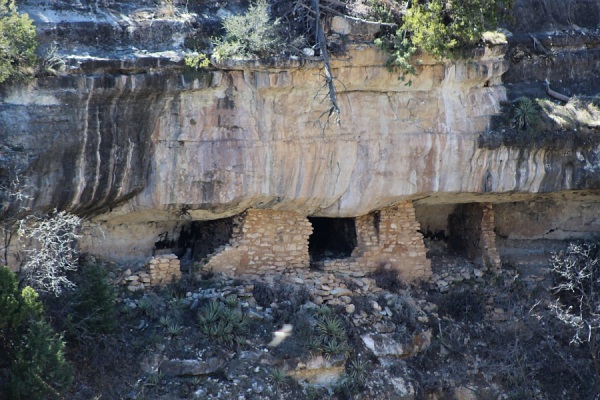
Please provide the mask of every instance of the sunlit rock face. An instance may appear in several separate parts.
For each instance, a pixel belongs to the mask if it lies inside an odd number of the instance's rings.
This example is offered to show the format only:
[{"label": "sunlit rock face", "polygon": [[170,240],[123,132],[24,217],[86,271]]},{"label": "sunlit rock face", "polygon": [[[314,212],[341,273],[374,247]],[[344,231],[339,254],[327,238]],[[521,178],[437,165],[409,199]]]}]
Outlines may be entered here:
[{"label": "sunlit rock face", "polygon": [[[69,52],[67,73],[36,79],[28,84],[3,87],[0,102],[0,179],[5,187],[16,174],[28,197],[23,207],[38,210],[66,209],[94,218],[108,236],[96,235],[86,246],[93,251],[113,245],[113,254],[148,253],[163,232],[175,233],[183,223],[231,217],[249,209],[271,209],[318,217],[358,217],[408,200],[429,207],[475,202],[496,203],[527,202],[541,194],[590,192],[598,189],[599,148],[597,144],[572,142],[559,146],[515,146],[485,139],[508,94],[501,78],[515,60],[505,58],[506,45],[478,49],[466,60],[438,62],[424,56],[409,84],[385,66],[387,55],[370,44],[348,44],[344,54],[333,57],[332,65],[340,110],[338,126],[334,116],[327,121],[329,103],[319,58],[224,63],[206,71],[191,72],[183,67],[181,45],[183,33],[190,29],[187,17],[152,25],[137,12],[135,19],[106,13],[99,18],[79,12],[45,14],[40,8],[30,7],[45,41],[60,40]],[[514,85],[509,92],[526,80],[527,64],[524,60],[510,77]],[[509,206],[498,207],[497,220],[505,231],[510,223]],[[549,224],[540,222],[540,233]],[[522,235],[506,232],[508,238]]]},{"label": "sunlit rock face", "polygon": [[[152,134],[154,151],[147,188],[119,211],[128,213],[149,209],[185,208],[195,218],[206,218],[237,213],[249,207],[269,207],[323,216],[356,216],[407,197],[435,192],[481,192],[487,170],[499,170],[497,156],[477,149],[474,141],[478,133],[486,129],[490,116],[497,112],[505,91],[498,80],[505,67],[500,54],[487,55],[475,61],[448,65],[426,64],[408,87],[384,66],[384,55],[372,48],[357,48],[349,52],[348,59],[335,62],[341,124],[325,126],[328,98],[324,100],[323,81],[317,68],[231,70],[213,72],[209,87],[184,92],[168,100]],[[495,183],[498,191],[521,189],[535,191],[530,182],[504,182],[499,179]]]},{"label": "sunlit rock face", "polygon": [[225,66],[219,70],[194,75],[184,74],[171,63],[160,69],[160,61],[131,63],[132,74],[98,74],[92,61],[89,74],[41,79],[23,87],[9,88],[2,101],[0,123],[8,134],[10,145],[33,157],[20,162],[32,166],[30,178],[35,208],[61,207],[91,214],[115,208],[109,218],[146,221],[148,211],[158,219],[170,217],[172,210],[186,209],[193,218],[202,219],[232,215],[250,207],[270,207],[323,216],[357,216],[405,198],[439,192],[538,191],[541,177],[538,171],[518,180],[504,178],[521,163],[538,164],[544,155],[511,154],[510,149],[482,150],[476,144],[477,135],[486,129],[505,94],[499,78],[506,68],[500,51],[489,50],[473,60],[445,64],[424,62],[408,87],[385,67],[385,55],[372,47],[356,47],[333,64],[341,111],[339,127],[324,114],[329,106],[318,62],[280,66],[255,65]]}]

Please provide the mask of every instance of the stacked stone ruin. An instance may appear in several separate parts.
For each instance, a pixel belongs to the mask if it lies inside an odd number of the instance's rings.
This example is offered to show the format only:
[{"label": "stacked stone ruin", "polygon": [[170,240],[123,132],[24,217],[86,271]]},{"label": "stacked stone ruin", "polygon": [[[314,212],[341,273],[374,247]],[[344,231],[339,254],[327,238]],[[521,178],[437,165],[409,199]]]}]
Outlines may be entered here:
[{"label": "stacked stone ruin", "polygon": [[311,225],[307,218],[297,213],[268,210],[248,210],[243,214],[241,223],[234,227],[230,245],[224,247],[219,253],[212,256],[205,268],[220,272],[232,274],[260,274],[272,272],[282,272],[289,269],[301,268],[308,268],[309,264],[308,239],[313,230]]},{"label": "stacked stone ruin", "polygon": [[[353,219],[353,228],[356,232],[356,244],[348,257],[327,257],[317,260],[311,260],[309,241],[314,229],[308,217],[295,212],[251,209],[235,218],[229,243],[219,247],[207,257],[208,261],[202,268],[206,271],[224,273],[230,276],[269,275],[307,271],[311,268],[325,272],[338,273],[359,277],[381,268],[395,271],[402,280],[409,281],[430,279],[432,275],[431,262],[427,257],[427,252],[413,203],[408,201]],[[456,226],[453,232],[466,245],[468,258],[482,265],[497,268],[502,264],[496,245],[496,235],[494,229],[494,211],[490,204],[466,204],[457,206],[450,219]],[[175,254],[156,255],[146,263],[144,270],[125,276],[122,281],[131,290],[139,290],[148,287],[162,286],[180,278],[180,262]]]},{"label": "stacked stone ruin", "polygon": [[[235,227],[230,244],[218,250],[210,259],[205,268],[218,272],[222,272],[232,275],[280,273],[287,271],[308,269],[311,265],[309,250],[309,238],[313,230],[308,218],[297,213],[271,210],[248,210],[243,215],[239,224]],[[425,246],[412,202],[404,202],[355,219],[356,235],[356,246],[349,257],[320,260],[312,263],[312,267],[326,271],[364,274],[382,268],[395,270],[401,278],[409,281],[417,279],[428,279],[431,275],[431,261],[427,259]],[[492,205],[475,205],[466,207],[467,212],[472,209],[476,210],[466,228],[469,237],[475,234],[478,253],[484,263],[496,267],[500,266],[500,259],[495,243],[494,220]]]},{"label": "stacked stone ruin", "polygon": [[499,268],[501,265],[501,261],[499,253],[496,246],[496,235],[494,231],[494,212],[491,204],[488,204],[483,207],[481,225],[481,236],[480,245],[482,249],[482,261],[484,265],[488,265],[495,268]]},{"label": "stacked stone ruin", "polygon": [[142,270],[132,273],[131,270],[126,270],[123,278],[120,279],[120,283],[127,285],[128,290],[133,291],[143,290],[146,288],[164,286],[180,279],[181,275],[180,261],[175,254],[167,254],[153,257],[147,262]]},{"label": "stacked stone ruin", "polygon": [[381,267],[396,270],[401,277],[408,280],[413,280],[419,278],[428,278],[431,274],[431,267],[430,262],[426,257],[426,250],[422,235],[419,231],[420,225],[415,216],[415,211],[411,202],[407,202],[384,209],[376,213],[371,213],[356,219],[356,226],[358,243],[350,258],[324,261],[321,266],[322,270],[331,271],[354,272],[371,272]]}]

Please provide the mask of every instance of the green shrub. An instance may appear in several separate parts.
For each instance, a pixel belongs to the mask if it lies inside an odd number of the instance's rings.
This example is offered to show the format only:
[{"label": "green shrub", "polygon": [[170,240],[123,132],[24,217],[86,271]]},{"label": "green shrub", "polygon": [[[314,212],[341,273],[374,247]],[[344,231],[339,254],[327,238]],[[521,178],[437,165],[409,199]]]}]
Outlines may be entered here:
[{"label": "green shrub", "polygon": [[0,393],[0,398],[17,399],[36,399],[61,398],[61,394],[67,390],[73,378],[71,367],[64,357],[64,343],[61,337],[55,334],[52,328],[43,318],[44,309],[36,291],[30,287],[26,287],[19,291],[16,275],[6,267],[0,267],[0,370],[6,367],[8,375],[5,385]]},{"label": "green shrub", "polygon": [[405,2],[402,2],[394,0],[369,0],[367,4],[369,7],[369,13],[368,15],[369,19],[376,21],[390,23],[401,19],[403,11],[406,6]]},{"label": "green shrub", "polygon": [[67,325],[69,332],[74,335],[76,339],[82,339],[89,335],[104,334],[111,333],[116,328],[116,297],[114,285],[109,282],[106,271],[101,264],[89,263],[80,267],[80,275],[75,279],[76,287],[69,300],[72,311],[68,317]]},{"label": "green shrub", "polygon": [[209,66],[210,61],[206,54],[200,53],[192,53],[185,56],[185,65],[190,68],[197,70],[203,69]]},{"label": "green shrub", "polygon": [[271,20],[269,13],[269,3],[265,0],[257,0],[255,4],[251,4],[246,14],[238,16],[234,16],[226,19],[223,24],[225,35],[218,41],[213,53],[216,61],[220,61],[230,59],[249,59],[259,57],[265,57],[276,53],[282,49],[283,43],[278,31],[279,27],[279,19]]},{"label": "green shrub", "polygon": [[402,2],[406,8],[405,14],[401,19],[395,18],[400,27],[394,32],[381,38],[377,42],[381,47],[389,51],[391,55],[389,62],[390,66],[398,68],[403,76],[414,73],[414,65],[412,59],[417,50],[422,50],[438,59],[456,56],[459,50],[472,47],[480,41],[485,31],[495,29],[504,11],[512,7],[513,0],[464,0],[460,1],[442,0]]},{"label": "green shrub", "polygon": [[7,392],[9,399],[21,400],[34,399],[62,398],[62,394],[67,391],[73,380],[73,371],[71,366],[65,358],[65,344],[61,337],[54,332],[49,324],[43,320],[31,321],[27,334],[23,337],[10,371],[7,386]]},{"label": "green shrub", "polygon": [[407,10],[403,25],[403,29],[411,33],[411,40],[413,44],[437,58],[450,57],[457,48],[473,46],[481,40],[483,33],[487,30],[496,28],[502,10],[512,6],[512,0],[464,0],[460,1],[438,0],[432,0],[426,3],[418,3]]},{"label": "green shrub", "polygon": [[[401,74],[399,78],[400,80],[405,81],[407,76],[416,74],[416,70],[413,64],[413,57],[417,50],[417,47],[407,38],[406,31],[398,30],[395,34],[385,38],[376,39],[375,44],[391,54],[388,60],[388,66]],[[407,82],[410,86],[410,81]]]},{"label": "green shrub", "polygon": [[10,79],[21,80],[33,74],[33,67],[36,61],[36,56],[35,51],[37,46],[36,39],[35,28],[31,20],[27,14],[19,14],[14,0],[0,0],[0,83]]},{"label": "green shrub", "polygon": [[25,323],[28,318],[41,316],[43,312],[43,306],[38,298],[38,294],[30,287],[26,287],[19,292],[17,279],[15,274],[6,267],[0,267],[0,337],[5,336],[8,332],[19,328]]}]

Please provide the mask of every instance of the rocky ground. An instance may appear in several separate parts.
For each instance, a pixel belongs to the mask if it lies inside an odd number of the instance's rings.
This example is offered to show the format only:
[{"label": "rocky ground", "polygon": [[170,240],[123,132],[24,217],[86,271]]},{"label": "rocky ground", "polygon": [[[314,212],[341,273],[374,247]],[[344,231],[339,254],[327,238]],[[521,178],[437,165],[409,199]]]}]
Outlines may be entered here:
[{"label": "rocky ground", "polygon": [[[499,272],[477,267],[460,257],[440,255],[433,258],[434,275],[431,281],[410,286],[399,281],[391,271],[380,270],[370,276],[324,273],[316,270],[288,273],[276,276],[228,278],[201,271],[196,278],[184,276],[180,281],[159,289],[130,292],[124,287],[118,296],[119,310],[117,332],[96,336],[70,348],[70,357],[76,365],[77,376],[72,398],[133,399],[321,399],[539,399],[592,398],[593,367],[586,348],[569,346],[570,332],[549,314],[551,277],[540,268],[533,276],[531,267],[525,275],[516,267],[506,265]],[[286,325],[292,325],[291,335],[276,346],[269,346],[273,333]]]}]

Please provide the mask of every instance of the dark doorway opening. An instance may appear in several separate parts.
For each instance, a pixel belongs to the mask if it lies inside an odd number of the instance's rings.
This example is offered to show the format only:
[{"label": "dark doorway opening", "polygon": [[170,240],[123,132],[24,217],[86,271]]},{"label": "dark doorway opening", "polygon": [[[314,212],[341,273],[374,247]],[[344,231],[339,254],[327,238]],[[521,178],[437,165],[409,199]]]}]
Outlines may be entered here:
[{"label": "dark doorway opening", "polygon": [[326,259],[345,258],[349,258],[357,244],[357,240],[356,227],[354,218],[333,218],[307,217],[313,227],[313,232],[309,238],[309,251],[311,262],[318,262]]},{"label": "dark doorway opening", "polygon": [[205,221],[193,221],[182,226],[177,240],[173,248],[173,253],[177,255],[182,262],[182,264],[200,261],[216,251],[220,247],[228,244],[232,237],[234,217],[221,219]]},{"label": "dark doorway opening", "polygon": [[477,203],[470,203],[466,204],[460,204],[455,207],[454,212],[449,215],[448,220],[448,226],[450,233],[448,241],[448,248],[451,254],[466,256],[472,260],[481,255],[480,243],[481,231],[481,223],[483,212],[482,206]]}]

